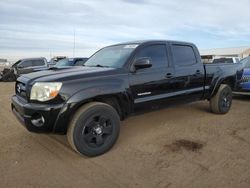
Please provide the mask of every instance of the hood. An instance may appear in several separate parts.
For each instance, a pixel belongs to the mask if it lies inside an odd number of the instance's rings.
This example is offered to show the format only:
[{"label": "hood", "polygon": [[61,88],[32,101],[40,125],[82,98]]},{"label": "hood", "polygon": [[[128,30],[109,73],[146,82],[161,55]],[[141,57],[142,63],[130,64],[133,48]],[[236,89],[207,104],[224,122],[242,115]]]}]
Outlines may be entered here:
[{"label": "hood", "polygon": [[21,76],[30,82],[35,81],[39,81],[43,82],[50,81],[67,81],[75,79],[83,78],[88,77],[94,77],[104,75],[108,75],[115,74],[119,69],[112,68],[96,67],[86,67],[82,66],[84,67],[69,67],[53,68],[48,70],[31,73],[23,75]]}]

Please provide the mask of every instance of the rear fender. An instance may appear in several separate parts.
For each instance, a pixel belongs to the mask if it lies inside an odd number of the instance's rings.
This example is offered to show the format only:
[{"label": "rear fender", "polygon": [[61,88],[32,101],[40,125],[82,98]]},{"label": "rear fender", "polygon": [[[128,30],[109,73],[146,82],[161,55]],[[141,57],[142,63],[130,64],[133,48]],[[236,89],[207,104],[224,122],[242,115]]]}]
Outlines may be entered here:
[{"label": "rear fender", "polygon": [[234,89],[236,84],[236,80],[235,76],[231,76],[227,77],[222,77],[216,80],[215,84],[212,85],[214,85],[213,88],[214,88],[211,94],[210,98],[212,98],[217,92],[221,84],[226,84],[230,86],[232,90]]}]

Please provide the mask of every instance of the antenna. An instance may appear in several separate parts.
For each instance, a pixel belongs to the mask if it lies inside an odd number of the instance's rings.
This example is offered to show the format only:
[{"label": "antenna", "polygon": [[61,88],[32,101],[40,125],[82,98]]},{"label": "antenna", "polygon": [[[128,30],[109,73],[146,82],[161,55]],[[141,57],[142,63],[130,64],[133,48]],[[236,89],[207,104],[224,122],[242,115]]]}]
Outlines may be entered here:
[{"label": "antenna", "polygon": [[75,57],[75,26],[74,28],[74,39],[73,52],[73,57]]}]

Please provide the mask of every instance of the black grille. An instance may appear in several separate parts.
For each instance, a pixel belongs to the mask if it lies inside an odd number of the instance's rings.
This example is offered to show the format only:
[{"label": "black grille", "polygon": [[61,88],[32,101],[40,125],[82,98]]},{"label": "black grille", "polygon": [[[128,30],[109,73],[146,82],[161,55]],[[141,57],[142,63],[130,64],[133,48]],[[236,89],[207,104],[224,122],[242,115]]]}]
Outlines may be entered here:
[{"label": "black grille", "polygon": [[244,75],[243,77],[242,75],[241,82],[250,82],[250,75]]},{"label": "black grille", "polygon": [[17,80],[15,89],[16,91],[16,95],[19,96],[24,99],[27,100],[26,87],[26,86],[24,83],[20,82],[19,82]]}]

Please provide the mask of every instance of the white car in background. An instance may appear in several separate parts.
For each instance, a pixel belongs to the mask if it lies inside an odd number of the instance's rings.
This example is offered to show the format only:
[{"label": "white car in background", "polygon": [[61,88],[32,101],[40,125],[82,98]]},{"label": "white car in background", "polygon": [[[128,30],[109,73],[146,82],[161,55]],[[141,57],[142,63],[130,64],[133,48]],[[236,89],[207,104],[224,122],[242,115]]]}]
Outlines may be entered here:
[{"label": "white car in background", "polygon": [[212,61],[212,63],[239,63],[241,59],[240,57],[216,57],[218,58],[214,58]]}]

